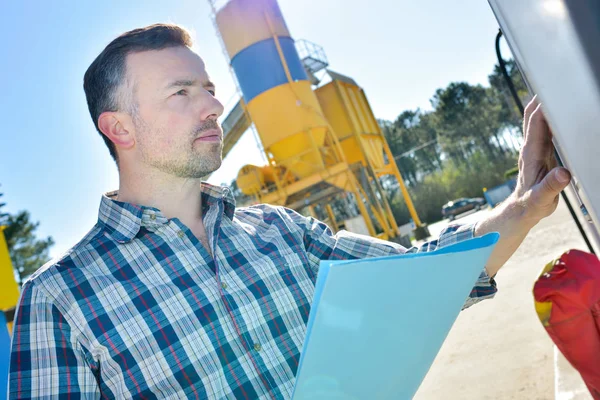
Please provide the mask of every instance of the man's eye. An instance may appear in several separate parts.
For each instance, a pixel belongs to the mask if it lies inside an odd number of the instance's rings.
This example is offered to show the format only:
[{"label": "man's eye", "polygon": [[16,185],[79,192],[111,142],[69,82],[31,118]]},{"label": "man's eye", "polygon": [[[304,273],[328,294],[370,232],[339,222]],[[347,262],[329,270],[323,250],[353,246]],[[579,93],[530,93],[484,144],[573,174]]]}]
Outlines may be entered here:
[{"label": "man's eye", "polygon": [[206,90],[213,96],[215,96],[216,92],[215,94],[215,90],[209,89],[211,90]]},{"label": "man's eye", "polygon": [[187,91],[184,89],[181,90],[175,93],[175,95],[179,96],[183,96],[187,95]]}]

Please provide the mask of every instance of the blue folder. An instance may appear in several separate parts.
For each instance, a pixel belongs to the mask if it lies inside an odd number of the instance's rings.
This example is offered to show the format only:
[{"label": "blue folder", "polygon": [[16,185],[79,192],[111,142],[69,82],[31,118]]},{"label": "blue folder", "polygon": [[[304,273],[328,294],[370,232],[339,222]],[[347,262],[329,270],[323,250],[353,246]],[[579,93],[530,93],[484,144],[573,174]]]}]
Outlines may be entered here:
[{"label": "blue folder", "polygon": [[293,395],[293,400],[323,399],[411,399],[427,373],[470,292],[477,280],[499,238],[496,232],[458,243],[431,252],[349,261],[325,261],[321,262]]}]

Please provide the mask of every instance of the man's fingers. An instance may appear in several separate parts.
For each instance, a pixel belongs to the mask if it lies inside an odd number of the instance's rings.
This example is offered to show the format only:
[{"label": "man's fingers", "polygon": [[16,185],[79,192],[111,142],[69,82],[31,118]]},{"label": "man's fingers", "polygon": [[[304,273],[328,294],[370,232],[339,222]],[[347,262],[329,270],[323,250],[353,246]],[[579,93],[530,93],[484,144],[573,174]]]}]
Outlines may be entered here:
[{"label": "man's fingers", "polygon": [[544,178],[540,184],[539,190],[540,190],[539,194],[543,203],[550,203],[570,182],[571,176],[568,170],[562,167],[558,167],[551,170]]},{"label": "man's fingers", "polygon": [[529,125],[529,121],[533,111],[537,109],[539,105],[539,101],[538,100],[537,95],[535,95],[525,108],[524,113],[523,126],[523,130],[525,138],[526,138]]},{"label": "man's fingers", "polygon": [[541,104],[538,104],[536,108],[530,114],[525,136],[525,142],[533,141],[534,142],[539,142],[540,137],[545,136],[545,137],[549,136],[549,129],[544,116]]}]

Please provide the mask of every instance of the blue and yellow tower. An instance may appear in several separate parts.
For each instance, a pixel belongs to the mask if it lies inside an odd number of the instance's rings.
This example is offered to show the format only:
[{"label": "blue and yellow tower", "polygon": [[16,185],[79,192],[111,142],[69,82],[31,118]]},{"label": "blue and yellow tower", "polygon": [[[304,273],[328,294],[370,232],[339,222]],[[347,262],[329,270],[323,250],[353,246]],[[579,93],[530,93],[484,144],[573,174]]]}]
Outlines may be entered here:
[{"label": "blue and yellow tower", "polygon": [[378,179],[382,175],[389,174],[396,175],[416,225],[420,223],[392,156],[362,91],[350,78],[328,71],[333,82],[314,90],[316,65],[322,70],[328,64],[318,57],[301,58],[276,0],[229,0],[220,8],[216,4],[224,1],[208,0],[212,7],[214,20],[242,96],[240,102],[223,123],[225,135],[224,154],[228,151],[244,130],[253,123],[262,144],[269,165],[263,166],[246,165],[239,171],[237,183],[241,190],[262,202],[284,205],[296,209],[307,207],[312,212],[316,206],[322,208],[333,230],[339,228],[334,211],[328,201],[333,198],[350,197],[362,217],[367,233],[387,239],[398,236],[398,228]]},{"label": "blue and yellow tower", "polygon": [[302,179],[324,168],[318,149],[324,145],[328,124],[322,113],[318,100],[313,91],[308,77],[277,3],[273,0],[232,0],[216,13],[216,21],[234,72],[237,78],[249,114],[255,125],[265,150],[270,158],[289,173],[288,179]]}]

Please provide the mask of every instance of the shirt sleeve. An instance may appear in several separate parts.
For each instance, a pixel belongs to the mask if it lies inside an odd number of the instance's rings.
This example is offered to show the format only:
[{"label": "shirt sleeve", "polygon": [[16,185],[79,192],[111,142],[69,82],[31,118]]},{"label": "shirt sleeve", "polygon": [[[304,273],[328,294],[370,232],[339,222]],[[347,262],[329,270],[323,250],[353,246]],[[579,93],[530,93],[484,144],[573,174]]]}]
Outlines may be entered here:
[{"label": "shirt sleeve", "polygon": [[60,398],[69,395],[73,398],[84,398],[89,399],[100,398],[100,392],[95,375],[86,360],[90,355],[78,342],[70,325],[57,307],[34,282],[29,281],[23,287],[15,316],[10,357],[8,399],[37,399]]},{"label": "shirt sleeve", "polygon": [[[326,224],[311,217],[305,217],[288,208],[288,215],[304,230],[304,244],[313,269],[316,274],[321,260],[345,260],[411,253],[430,252],[443,247],[473,238],[476,224],[461,225],[455,224],[449,226],[441,232],[438,238],[408,249],[398,244],[367,236],[344,231],[340,231],[334,235]],[[462,308],[464,309],[482,300],[492,298],[498,290],[495,280],[488,275],[484,268]]]},{"label": "shirt sleeve", "polygon": [[[410,249],[406,251],[410,253],[426,252],[433,251],[437,248],[440,248],[466,240],[473,238],[477,223],[464,225],[456,224],[449,226],[441,232],[439,238],[425,243],[419,246],[414,246]],[[487,274],[487,270],[484,268],[464,304],[463,310],[480,301],[494,297],[497,291],[497,285],[495,280]]]}]

